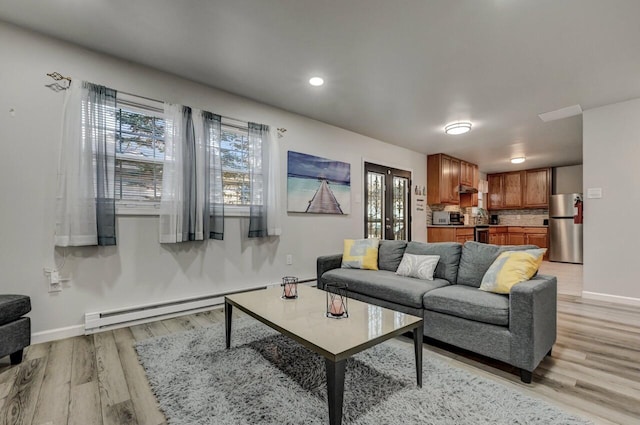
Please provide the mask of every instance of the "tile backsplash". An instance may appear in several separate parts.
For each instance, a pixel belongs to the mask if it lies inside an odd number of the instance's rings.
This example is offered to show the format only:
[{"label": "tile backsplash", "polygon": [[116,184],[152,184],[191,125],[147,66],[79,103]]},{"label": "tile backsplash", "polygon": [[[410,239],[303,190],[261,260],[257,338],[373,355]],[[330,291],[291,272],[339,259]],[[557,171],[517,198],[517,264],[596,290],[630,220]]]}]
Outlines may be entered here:
[{"label": "tile backsplash", "polygon": [[[499,217],[499,224],[503,225],[524,226],[532,226],[543,225],[544,220],[548,218],[548,210],[544,209],[527,209],[525,210],[505,210],[489,211],[488,214],[497,214]],[[460,212],[464,214],[471,214],[471,208],[461,208],[456,205],[450,205],[446,206],[442,205],[427,205],[425,209],[426,211],[427,225],[432,225],[432,211],[445,211]]]},{"label": "tile backsplash", "polygon": [[504,225],[524,226],[533,225],[543,225],[544,220],[549,218],[548,210],[544,209],[528,209],[526,210],[510,210],[490,211],[489,214],[497,214],[499,217],[499,224]]}]

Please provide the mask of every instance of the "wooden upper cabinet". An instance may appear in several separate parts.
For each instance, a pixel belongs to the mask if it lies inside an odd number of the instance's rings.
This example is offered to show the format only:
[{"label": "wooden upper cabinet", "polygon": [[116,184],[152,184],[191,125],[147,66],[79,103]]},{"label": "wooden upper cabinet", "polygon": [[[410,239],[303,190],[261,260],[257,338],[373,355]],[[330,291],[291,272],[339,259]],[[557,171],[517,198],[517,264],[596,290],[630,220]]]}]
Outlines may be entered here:
[{"label": "wooden upper cabinet", "polygon": [[504,195],[503,208],[509,208],[516,209],[522,207],[522,172],[510,172],[508,173],[504,173],[503,191]]},{"label": "wooden upper cabinet", "polygon": [[458,205],[460,201],[458,190],[460,182],[460,160],[443,154],[436,154],[427,156],[427,202],[429,205],[442,204],[449,204]]},{"label": "wooden upper cabinet", "polygon": [[460,165],[461,161],[454,158],[450,158],[451,163],[450,174],[450,179],[451,189],[449,193],[449,198],[451,203],[458,204],[459,202],[459,196],[460,174]]},{"label": "wooden upper cabinet", "polygon": [[504,208],[503,188],[504,178],[503,174],[489,174],[488,177],[488,210],[496,209],[500,209]]},{"label": "wooden upper cabinet", "polygon": [[474,186],[473,180],[474,174],[474,164],[469,163],[461,160],[460,163],[460,184],[467,186]]},{"label": "wooden upper cabinet", "polygon": [[548,208],[549,203],[550,183],[550,169],[548,168],[524,171],[524,199],[523,206],[526,208]]},{"label": "wooden upper cabinet", "polygon": [[488,175],[489,189],[489,196],[488,209],[492,210],[503,209],[548,208],[550,188],[550,177],[551,175],[549,167],[544,169],[537,169],[514,172],[501,173]]},{"label": "wooden upper cabinet", "polygon": [[[460,207],[478,207],[478,193],[464,193],[459,195],[460,197]],[[469,168],[471,172],[471,186],[477,189],[479,185],[479,173],[478,166],[474,164],[466,163],[471,166]],[[461,174],[462,176],[463,164],[462,166],[463,161],[461,161]],[[464,184],[461,179],[461,184]]]}]

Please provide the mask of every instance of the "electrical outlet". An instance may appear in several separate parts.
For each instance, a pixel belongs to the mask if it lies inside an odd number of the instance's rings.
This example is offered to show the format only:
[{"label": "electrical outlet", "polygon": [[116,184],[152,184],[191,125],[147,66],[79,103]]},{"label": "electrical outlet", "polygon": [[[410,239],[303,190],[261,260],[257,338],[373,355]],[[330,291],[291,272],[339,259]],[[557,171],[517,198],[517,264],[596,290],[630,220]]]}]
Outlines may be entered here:
[{"label": "electrical outlet", "polygon": [[293,260],[292,259],[292,255],[290,254],[289,253],[286,257],[286,264],[288,265],[292,265]]}]

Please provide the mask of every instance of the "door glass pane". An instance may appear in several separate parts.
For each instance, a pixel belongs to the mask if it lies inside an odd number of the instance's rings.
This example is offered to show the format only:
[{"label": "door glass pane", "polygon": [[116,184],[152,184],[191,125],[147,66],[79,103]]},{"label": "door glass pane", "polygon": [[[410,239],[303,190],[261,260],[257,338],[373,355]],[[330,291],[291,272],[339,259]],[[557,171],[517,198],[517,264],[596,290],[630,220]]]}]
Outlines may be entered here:
[{"label": "door glass pane", "polygon": [[366,238],[376,238],[383,239],[384,200],[384,181],[385,175],[368,171],[367,176],[367,204],[366,209],[367,213],[366,218]]},{"label": "door glass pane", "polygon": [[394,176],[393,179],[392,219],[393,233],[393,238],[396,240],[407,240],[407,224],[406,226],[407,213],[408,179],[401,177]]}]

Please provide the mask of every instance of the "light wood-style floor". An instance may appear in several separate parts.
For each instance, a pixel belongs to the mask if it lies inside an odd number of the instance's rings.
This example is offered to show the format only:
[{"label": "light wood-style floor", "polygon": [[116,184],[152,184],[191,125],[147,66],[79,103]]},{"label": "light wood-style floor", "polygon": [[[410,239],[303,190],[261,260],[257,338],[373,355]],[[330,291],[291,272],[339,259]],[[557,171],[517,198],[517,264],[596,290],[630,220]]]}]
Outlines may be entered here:
[{"label": "light wood-style floor", "polygon": [[[10,367],[8,357],[0,360],[0,425],[19,424],[50,425],[134,424],[147,425],[165,424],[166,420],[158,407],[133,347],[134,341],[151,337],[224,322],[221,309],[188,316],[31,346],[26,350],[23,364]],[[536,397],[544,398],[566,410],[603,424],[640,424],[640,312],[638,308],[581,299],[582,266],[544,262],[540,272],[559,276],[558,338],[551,357],[545,359],[534,373],[534,382],[530,385],[522,384],[516,371],[506,365],[453,348],[426,344],[425,349],[456,366],[467,369]],[[411,349],[412,340],[401,338]]]}]

